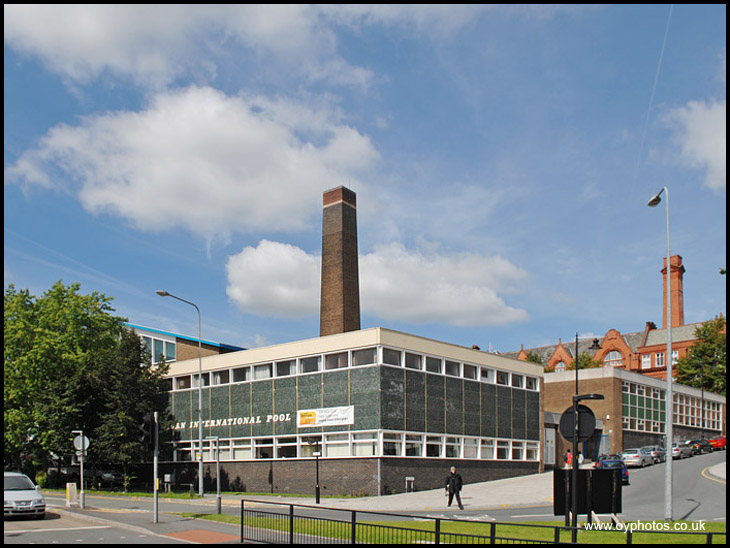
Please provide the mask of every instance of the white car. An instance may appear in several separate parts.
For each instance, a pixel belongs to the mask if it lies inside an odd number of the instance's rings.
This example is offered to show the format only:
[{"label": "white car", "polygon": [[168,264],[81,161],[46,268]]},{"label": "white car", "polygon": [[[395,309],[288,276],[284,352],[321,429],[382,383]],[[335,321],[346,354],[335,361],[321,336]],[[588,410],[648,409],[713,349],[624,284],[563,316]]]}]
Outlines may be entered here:
[{"label": "white car", "polygon": [[643,449],[634,448],[624,450],[621,455],[627,467],[634,466],[644,467],[644,466],[653,464],[653,457],[647,450]]},{"label": "white car", "polygon": [[45,516],[45,501],[38,488],[27,476],[21,473],[11,472],[4,472],[4,517],[15,516],[32,516],[42,520]]}]

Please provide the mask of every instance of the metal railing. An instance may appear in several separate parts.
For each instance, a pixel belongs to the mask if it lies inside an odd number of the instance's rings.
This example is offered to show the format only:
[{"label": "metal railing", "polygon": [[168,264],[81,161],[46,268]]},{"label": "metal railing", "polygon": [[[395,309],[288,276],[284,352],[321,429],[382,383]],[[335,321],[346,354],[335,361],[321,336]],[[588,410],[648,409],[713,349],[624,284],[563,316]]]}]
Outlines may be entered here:
[{"label": "metal railing", "polygon": [[[379,512],[347,510],[272,502],[241,500],[241,541],[277,544],[398,544],[439,543],[480,544],[511,543],[552,544],[570,541],[570,527],[511,523],[485,522],[443,518],[414,516]],[[452,523],[467,524],[469,532],[450,531]],[[522,528],[530,528],[536,532],[529,538],[520,538],[518,534]],[[403,526],[401,522],[413,520],[413,526]],[[399,520],[399,525],[388,525],[387,521]]]},{"label": "metal railing", "polygon": [[[254,500],[241,500],[241,541],[272,544],[447,544],[502,544],[506,543],[545,544],[571,543],[573,528],[562,525],[543,525],[512,522],[479,521],[367,511],[360,511]],[[726,532],[644,531],[615,529],[604,533],[617,536],[613,544],[631,544],[641,540],[641,536],[648,533],[666,535],[684,535],[683,543],[699,541],[710,544],[717,540],[725,544]],[[678,543],[678,537],[666,536],[666,543]],[[582,536],[588,532],[578,527],[578,531]],[[405,521],[413,524],[403,525]]]}]

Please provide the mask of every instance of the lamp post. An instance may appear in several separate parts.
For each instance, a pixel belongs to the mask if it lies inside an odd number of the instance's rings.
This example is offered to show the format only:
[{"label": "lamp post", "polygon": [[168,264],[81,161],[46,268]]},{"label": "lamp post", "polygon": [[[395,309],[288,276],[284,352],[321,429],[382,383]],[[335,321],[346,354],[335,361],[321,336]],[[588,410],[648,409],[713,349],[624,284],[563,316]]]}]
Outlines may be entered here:
[{"label": "lamp post", "polygon": [[666,459],[665,468],[665,519],[671,521],[672,517],[672,478],[673,470],[671,453],[673,438],[673,402],[672,379],[672,313],[671,278],[671,268],[668,191],[667,187],[663,187],[660,191],[651,198],[648,203],[648,207],[656,207],[661,201],[661,194],[664,193],[666,205],[667,260],[666,287],[667,313],[667,341],[665,361],[666,367],[665,425],[665,450],[671,455]]},{"label": "lamp post", "polygon": [[216,500],[216,514],[221,514],[221,487],[220,464],[220,440],[219,436],[209,436],[205,438],[212,441],[215,441],[216,463],[216,483],[217,487]]},{"label": "lamp post", "polygon": [[198,316],[198,337],[199,359],[198,384],[198,428],[199,432],[198,459],[199,465],[198,469],[199,481],[199,496],[204,497],[204,475],[203,452],[203,431],[202,408],[202,386],[203,382],[202,371],[202,348],[201,325],[201,317],[200,310],[197,305],[163,290],[157,290],[156,293],[163,297],[171,297],[192,306],[196,309]]}]

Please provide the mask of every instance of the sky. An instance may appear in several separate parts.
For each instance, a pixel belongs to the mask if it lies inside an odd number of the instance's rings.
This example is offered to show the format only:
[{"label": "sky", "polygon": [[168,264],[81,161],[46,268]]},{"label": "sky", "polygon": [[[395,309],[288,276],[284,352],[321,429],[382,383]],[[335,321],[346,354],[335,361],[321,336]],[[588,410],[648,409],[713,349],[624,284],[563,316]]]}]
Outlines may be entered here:
[{"label": "sky", "polygon": [[605,334],[611,328],[628,334],[662,321],[662,265],[667,252],[667,202],[650,209],[646,202],[663,187],[668,188],[671,253],[684,257],[685,323],[703,322],[726,312],[726,159],[726,5],[537,6],[533,5],[5,5],[4,13],[4,283],[40,296],[59,280],[113,297],[115,312],[135,324],[197,336],[197,316],[192,306],[154,294],[160,288],[199,305],[204,339],[250,348],[318,337],[322,192],[343,185],[357,193],[362,328],[383,327],[465,346],[506,352]]}]

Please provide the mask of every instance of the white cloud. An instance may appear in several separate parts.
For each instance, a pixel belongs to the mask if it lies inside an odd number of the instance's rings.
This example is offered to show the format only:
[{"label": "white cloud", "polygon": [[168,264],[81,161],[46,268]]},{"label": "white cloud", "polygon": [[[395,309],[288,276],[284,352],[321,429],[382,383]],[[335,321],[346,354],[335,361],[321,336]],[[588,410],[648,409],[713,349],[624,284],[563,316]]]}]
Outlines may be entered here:
[{"label": "white cloud", "polygon": [[407,28],[418,34],[432,38],[454,35],[484,12],[501,12],[516,16],[550,17],[557,11],[577,9],[572,7],[439,5],[212,5],[148,4],[50,5],[15,4],[4,6],[4,37],[7,44],[20,53],[37,57],[52,71],[74,83],[85,84],[104,74],[130,79],[143,86],[159,87],[168,85],[181,76],[193,75],[202,83],[209,83],[226,57],[239,55],[237,46],[252,52],[264,67],[273,64],[276,75],[292,75],[318,82],[367,88],[374,78],[369,68],[351,65],[338,52],[337,28],[343,26],[377,25],[402,29]]},{"label": "white cloud", "polygon": [[[445,323],[460,326],[502,325],[527,320],[526,311],[508,306],[497,293],[519,292],[528,274],[500,257],[486,257],[472,252],[448,256],[408,250],[398,243],[376,248],[375,252],[360,256],[361,309],[363,313],[388,321],[404,320],[419,323]],[[318,313],[320,288],[320,258],[291,245],[262,241],[257,248],[248,247],[229,259],[227,269],[229,297],[244,311],[266,316],[299,317]]]},{"label": "white cloud", "polygon": [[228,284],[227,291],[228,297],[243,311],[257,315],[293,318],[305,317],[317,312],[319,303],[320,260],[318,256],[310,255],[295,246],[264,240],[256,247],[246,247],[238,254],[230,257],[226,266]]},{"label": "white cloud", "polygon": [[714,190],[726,189],[726,100],[705,102],[699,101],[692,101],[685,106],[671,111],[667,117],[668,122],[674,130],[674,137],[680,148],[679,161],[690,167],[706,170],[704,185]]},{"label": "white cloud", "polygon": [[50,130],[35,149],[26,151],[14,165],[5,170],[7,178],[22,185],[59,186],[61,179],[53,175],[60,168],[74,183],[65,189],[78,192],[82,203],[91,213],[110,212],[131,221],[137,228],[151,232],[181,226],[206,238],[256,230],[294,230],[303,228],[319,210],[320,192],[348,181],[356,184],[358,173],[371,167],[379,157],[368,137],[338,122],[337,116],[323,108],[314,108],[292,101],[231,97],[210,88],[191,87],[182,91],[158,94],[147,109],[140,112],[118,112],[86,117],[79,126],[58,125]]}]

